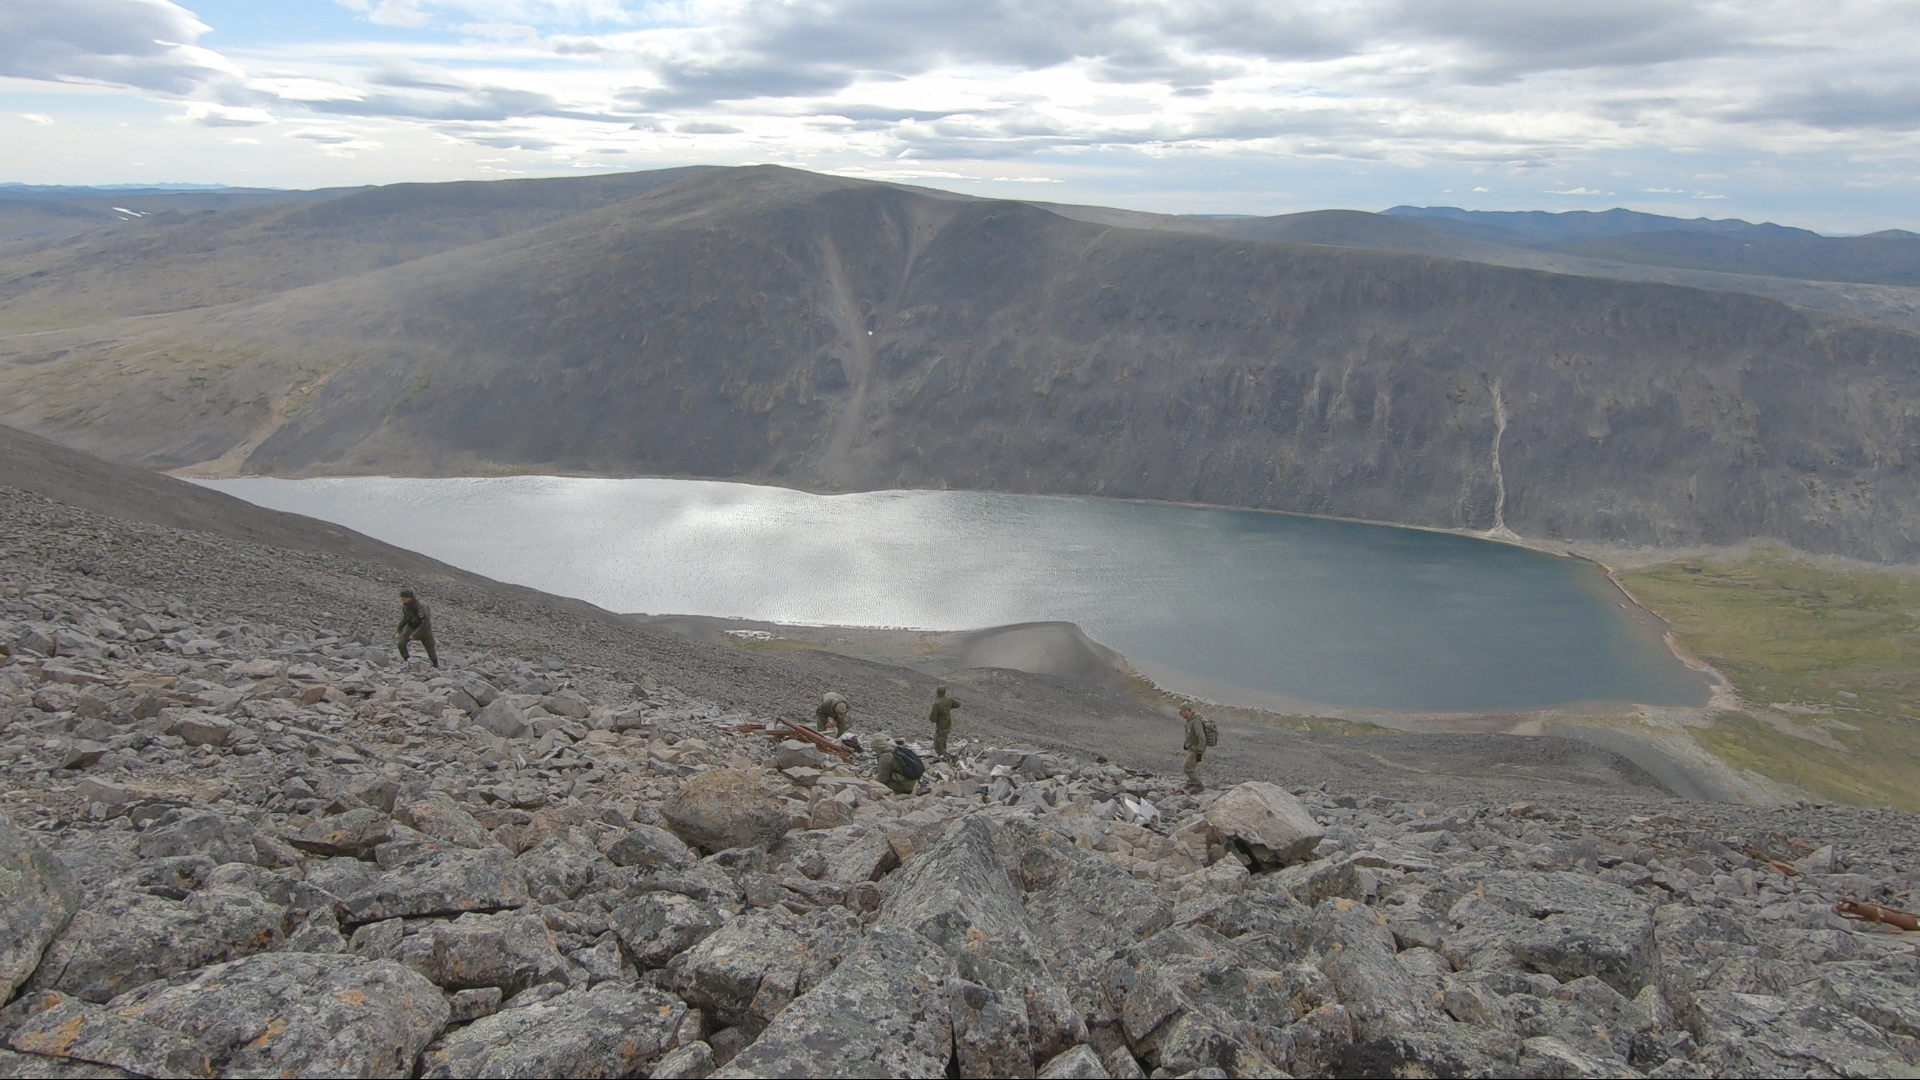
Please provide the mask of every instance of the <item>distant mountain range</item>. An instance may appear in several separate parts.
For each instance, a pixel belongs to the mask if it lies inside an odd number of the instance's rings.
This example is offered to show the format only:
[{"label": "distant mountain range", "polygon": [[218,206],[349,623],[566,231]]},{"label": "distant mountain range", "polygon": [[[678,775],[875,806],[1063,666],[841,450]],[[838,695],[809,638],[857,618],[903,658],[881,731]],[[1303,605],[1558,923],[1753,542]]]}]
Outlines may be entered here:
[{"label": "distant mountain range", "polygon": [[[522,471],[738,478],[834,491],[904,486],[1106,495],[1275,509],[1574,541],[1692,546],[1772,537],[1809,549],[1884,561],[1920,561],[1920,336],[1900,327],[1920,292],[1900,287],[1659,266],[1556,249],[1676,236],[1741,244],[1843,244],[1793,230],[1631,231],[1544,240],[1475,219],[1332,211],[1267,218],[1195,218],[1000,200],[759,167],[249,196],[226,208],[167,210],[0,247],[0,421],[128,461],[204,472],[474,474]],[[1503,230],[1518,241],[1460,235],[1462,228]]]},{"label": "distant mountain range", "polygon": [[1665,267],[1816,280],[1920,287],[1920,234],[1890,229],[1860,237],[1828,237],[1806,230],[1769,223],[1755,224],[1735,219],[1682,219],[1615,209],[1602,212],[1506,212],[1466,211],[1455,208],[1398,206],[1384,212],[1389,216],[1414,218],[1451,235],[1478,242]]},{"label": "distant mountain range", "polygon": [[232,194],[278,193],[279,189],[241,188],[215,184],[130,184],[85,186],[35,185],[9,182],[0,184],[0,199],[33,200],[59,200],[88,199],[129,195],[168,195],[186,193],[222,192]]}]

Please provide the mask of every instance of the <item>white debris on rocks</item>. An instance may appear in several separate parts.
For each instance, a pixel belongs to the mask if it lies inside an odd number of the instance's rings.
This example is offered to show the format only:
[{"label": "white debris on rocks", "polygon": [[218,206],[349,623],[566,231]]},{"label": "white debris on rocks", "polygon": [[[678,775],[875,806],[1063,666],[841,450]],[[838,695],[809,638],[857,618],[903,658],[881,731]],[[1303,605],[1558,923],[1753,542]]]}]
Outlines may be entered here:
[{"label": "white debris on rocks", "polygon": [[310,623],[225,622],[187,600],[0,555],[0,762],[8,821],[0,824],[0,965],[13,1000],[0,1014],[0,1073],[41,1076],[81,1064],[139,1075],[924,1075],[1011,1076],[1277,1075],[1728,1076],[1902,1074],[1920,1060],[1920,955],[1896,932],[1839,921],[1829,906],[1842,895],[1910,903],[1913,818],[1888,812],[1698,806],[1683,814],[1623,815],[1573,806],[1441,805],[1255,783],[1193,797],[1178,777],[1151,776],[1042,747],[985,747],[955,739],[956,760],[932,763],[916,795],[898,796],[872,780],[869,753],[848,761],[764,733],[768,718],[735,714],[658,685],[641,694],[606,671],[445,647],[443,672]]}]

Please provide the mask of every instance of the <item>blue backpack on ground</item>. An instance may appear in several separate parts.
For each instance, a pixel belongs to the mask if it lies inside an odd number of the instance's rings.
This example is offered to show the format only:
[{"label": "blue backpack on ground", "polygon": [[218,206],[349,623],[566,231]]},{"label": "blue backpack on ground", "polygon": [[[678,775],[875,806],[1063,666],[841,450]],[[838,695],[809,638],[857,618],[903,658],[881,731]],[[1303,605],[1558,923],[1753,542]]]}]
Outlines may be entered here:
[{"label": "blue backpack on ground", "polygon": [[900,745],[894,747],[892,751],[895,761],[895,770],[907,780],[916,781],[924,775],[926,767],[920,756],[910,747]]}]

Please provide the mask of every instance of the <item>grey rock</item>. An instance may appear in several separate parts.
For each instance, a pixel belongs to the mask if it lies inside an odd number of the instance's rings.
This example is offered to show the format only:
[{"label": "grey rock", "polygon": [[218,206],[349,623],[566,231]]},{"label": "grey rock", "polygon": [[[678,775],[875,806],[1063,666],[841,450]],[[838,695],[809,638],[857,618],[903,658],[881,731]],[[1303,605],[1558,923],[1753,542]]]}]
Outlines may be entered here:
[{"label": "grey rock", "polygon": [[466,1023],[495,1013],[500,1007],[504,995],[499,988],[490,986],[460,990],[448,996],[450,1010],[449,1023]]},{"label": "grey rock", "polygon": [[484,707],[489,705],[499,696],[499,692],[491,683],[471,674],[462,674],[454,678],[454,686],[467,695],[479,706]]},{"label": "grey rock", "polygon": [[741,885],[734,877],[709,863],[700,861],[681,868],[663,868],[639,875],[629,887],[632,892],[671,892],[734,910],[738,910],[743,898]]},{"label": "grey rock", "polygon": [[640,1075],[668,1050],[687,1008],[683,1003],[655,989],[604,985],[588,990],[569,991],[527,1006],[494,1013],[448,1035],[424,1055],[422,1076],[430,1078],[625,1077]]},{"label": "grey rock", "polygon": [[60,860],[31,841],[4,816],[0,814],[0,1002],[6,1001],[33,974],[49,944],[67,927],[79,905],[80,895],[72,874]]},{"label": "grey rock", "polygon": [[432,927],[432,978],[443,988],[454,990],[496,987],[508,997],[540,983],[568,983],[568,963],[556,948],[551,934],[539,915],[525,912],[503,912],[495,914],[467,914]]},{"label": "grey rock", "polygon": [[314,854],[330,857],[372,858],[375,848],[393,838],[393,821],[388,815],[370,807],[362,807],[312,822],[289,842],[296,848]]},{"label": "grey rock", "polygon": [[757,774],[740,770],[718,769],[692,777],[661,809],[668,827],[689,845],[711,852],[754,846],[772,848],[792,825],[783,801],[766,792]]},{"label": "grey rock", "polygon": [[1845,961],[1819,965],[1820,996],[1872,1024],[1896,1035],[1920,1039],[1920,964],[1910,960],[1902,965],[1890,958],[1879,961]]},{"label": "grey rock", "polygon": [[498,697],[479,711],[473,718],[475,723],[486,730],[502,738],[515,739],[524,738],[532,732],[525,715],[506,697]]},{"label": "grey rock", "polygon": [[706,1041],[697,1040],[683,1044],[660,1059],[650,1071],[651,1080],[703,1080],[711,1074],[715,1065],[715,1056],[712,1048]]},{"label": "grey rock", "polygon": [[142,1076],[202,1078],[215,1076],[213,1064],[191,1039],[132,1017],[56,992],[36,994],[25,1006],[21,1023],[9,1034],[7,1042],[14,1050],[58,1060],[107,1066]]},{"label": "grey rock", "polygon": [[58,1057],[19,1053],[10,1050],[0,1049],[0,1075],[25,1080],[127,1080],[136,1080],[141,1075],[111,1066]]},{"label": "grey rock", "polygon": [[189,745],[210,746],[223,746],[233,737],[234,727],[230,722],[211,715],[190,711],[180,714],[168,728],[168,733],[184,739]]},{"label": "grey rock", "polygon": [[61,768],[71,770],[85,769],[97,764],[109,749],[106,745],[84,738],[70,742],[61,754]]},{"label": "grey rock", "polygon": [[1029,894],[1025,899],[1025,914],[1044,961],[1083,1011],[1092,1011],[1105,965],[1119,950],[1131,947],[1169,925],[1173,909],[1150,888],[1105,858],[1085,858],[1050,888]]},{"label": "grey rock", "polygon": [[398,956],[405,933],[405,919],[395,918],[360,926],[353,932],[347,949],[355,955],[371,959],[390,959]]},{"label": "grey rock", "polygon": [[140,836],[136,852],[144,859],[184,856],[202,856],[216,863],[243,862],[270,867],[297,865],[299,855],[285,844],[262,833],[249,822],[210,811],[172,809],[157,817]]},{"label": "grey rock", "polygon": [[856,839],[827,858],[823,877],[827,880],[846,885],[878,880],[889,871],[898,867],[899,859],[886,835],[873,831]]},{"label": "grey rock", "polygon": [[376,865],[349,857],[309,860],[304,868],[304,880],[310,885],[336,898],[351,895],[371,886],[381,879],[382,872]]},{"label": "grey rock", "polygon": [[458,914],[471,911],[483,912],[524,907],[530,900],[527,888],[511,853],[500,847],[473,849],[455,847],[436,847],[419,850],[391,867],[364,886],[343,897],[342,906],[347,923],[357,924],[395,918]]},{"label": "grey rock", "polygon": [[576,720],[585,719],[590,715],[590,705],[578,694],[569,690],[563,690],[542,698],[540,702],[541,707],[550,714]]},{"label": "grey rock", "polygon": [[805,946],[792,927],[792,919],[775,910],[756,910],[734,918],[675,959],[670,969],[672,988],[683,998],[725,1024],[757,1027],[768,1021],[798,995],[803,971],[808,967]]},{"label": "grey rock", "polygon": [[1205,811],[1205,820],[1222,838],[1239,845],[1261,865],[1282,866],[1306,860],[1326,834],[1298,800],[1278,785],[1261,781],[1240,784],[1212,802]]},{"label": "grey rock", "polygon": [[529,892],[535,900],[545,903],[563,903],[606,883],[614,865],[597,850],[564,837],[552,837],[518,857],[516,861]]},{"label": "grey rock", "polygon": [[460,846],[474,848],[492,847],[496,842],[475,818],[443,791],[429,791],[416,795],[398,797],[394,804],[393,819],[429,837]]},{"label": "grey rock", "polygon": [[1804,1075],[1857,1076],[1890,1076],[1908,1068],[1901,1054],[1884,1032],[1836,1005],[1810,997],[1704,991],[1692,996],[1693,1032],[1704,1048],[1693,1060],[1718,1075],[1765,1076]]},{"label": "grey rock", "polygon": [[137,1019],[191,1039],[223,1075],[347,1075],[371,1077],[411,1076],[421,1052],[446,1023],[450,1011],[441,991],[415,972],[392,961],[367,961],[344,955],[274,953],[259,955],[203,969],[187,982],[152,984],[116,998],[108,1008],[118,1016]]},{"label": "grey rock", "polygon": [[1476,969],[1509,963],[1566,981],[1593,974],[1630,998],[1651,981],[1658,966],[1651,906],[1628,889],[1577,873],[1494,872],[1485,876],[1473,893],[1453,904],[1446,917],[1456,928],[1447,932],[1442,950],[1456,967]]},{"label": "grey rock", "polygon": [[757,1039],[715,1075],[725,1077],[781,1076],[789,1078],[943,1076],[952,1051],[951,1009],[947,986],[952,977],[952,963],[941,951],[929,948],[926,939],[904,928],[876,925],[857,951],[815,987],[780,1012]]},{"label": "grey rock", "polygon": [[1294,986],[1287,974],[1261,967],[1229,942],[1203,932],[1172,927],[1121,953],[1106,968],[1105,990],[1123,1034],[1134,1053],[1155,1066],[1179,1075],[1212,1065],[1240,1075],[1278,1069],[1291,1050],[1282,1029],[1296,1017],[1292,1003]]},{"label": "grey rock", "polygon": [[609,913],[608,921],[635,964],[643,970],[661,967],[674,957],[699,943],[722,926],[726,919],[718,908],[683,895],[662,892],[649,895]]},{"label": "grey rock", "polygon": [[290,928],[287,908],[250,892],[210,889],[195,891],[182,902],[139,892],[112,892],[76,915],[49,947],[28,986],[38,990],[56,990],[87,1001],[102,1003],[152,980],[183,974],[213,963],[236,959],[279,947]]},{"label": "grey rock", "polygon": [[1100,1058],[1090,1047],[1083,1044],[1075,1046],[1049,1059],[1035,1074],[1041,1080],[1110,1080],[1111,1074]]},{"label": "grey rock", "polygon": [[1365,889],[1359,874],[1359,869],[1351,858],[1337,857],[1317,860],[1288,867],[1275,873],[1262,876],[1249,887],[1259,892],[1285,892],[1307,907],[1315,907],[1327,900],[1338,897],[1356,901],[1365,900]]},{"label": "grey rock", "polygon": [[1034,1054],[1028,1016],[1023,997],[996,992],[984,985],[965,979],[956,979],[949,984],[955,1062],[959,1076],[967,1078],[1030,1077],[1034,1075]]},{"label": "grey rock", "polygon": [[603,854],[615,865],[625,867],[637,867],[648,870],[659,868],[681,868],[694,863],[698,859],[677,836],[657,826],[635,823],[610,845]]}]

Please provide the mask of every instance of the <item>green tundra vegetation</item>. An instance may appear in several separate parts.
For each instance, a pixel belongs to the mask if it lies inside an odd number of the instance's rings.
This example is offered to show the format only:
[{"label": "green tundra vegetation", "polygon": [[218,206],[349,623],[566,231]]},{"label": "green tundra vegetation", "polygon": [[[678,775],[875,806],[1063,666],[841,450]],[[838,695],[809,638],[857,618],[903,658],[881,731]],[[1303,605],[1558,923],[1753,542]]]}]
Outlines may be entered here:
[{"label": "green tundra vegetation", "polygon": [[1831,571],[1777,550],[1734,563],[1689,558],[1621,576],[1632,594],[1668,621],[1680,646],[1726,675],[1746,709],[1720,715],[1713,726],[1695,733],[1703,745],[1725,761],[1838,803],[1920,810],[1920,578],[1896,572]]}]

